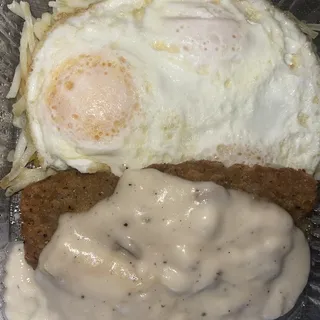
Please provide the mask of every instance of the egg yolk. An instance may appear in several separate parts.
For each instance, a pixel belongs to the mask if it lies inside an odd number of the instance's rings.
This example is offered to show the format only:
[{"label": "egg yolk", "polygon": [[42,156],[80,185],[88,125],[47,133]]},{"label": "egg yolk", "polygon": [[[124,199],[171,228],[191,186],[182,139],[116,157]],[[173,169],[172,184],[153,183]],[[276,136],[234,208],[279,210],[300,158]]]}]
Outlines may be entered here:
[{"label": "egg yolk", "polygon": [[46,95],[46,102],[50,112],[51,118],[54,124],[59,131],[76,141],[101,141],[106,138],[118,135],[121,130],[127,126],[128,122],[139,106],[136,93],[130,73],[130,66],[123,57],[117,57],[114,59],[105,59],[99,55],[81,55],[73,59],[69,59],[53,72],[51,83]]}]

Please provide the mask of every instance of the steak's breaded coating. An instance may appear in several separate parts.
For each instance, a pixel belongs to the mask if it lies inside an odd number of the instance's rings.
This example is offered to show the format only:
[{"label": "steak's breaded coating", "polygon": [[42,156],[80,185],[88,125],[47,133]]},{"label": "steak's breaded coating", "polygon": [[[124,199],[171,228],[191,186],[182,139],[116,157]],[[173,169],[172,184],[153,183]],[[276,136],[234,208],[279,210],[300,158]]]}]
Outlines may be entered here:
[{"label": "steak's breaded coating", "polygon": [[[62,172],[29,186],[23,190],[21,204],[22,236],[25,242],[25,255],[27,262],[35,269],[37,265],[40,253],[51,238],[57,228],[60,215],[67,212],[73,212],[77,213],[85,211],[92,207],[101,200],[112,195],[114,191],[119,178],[111,173],[101,172],[93,174],[82,174],[72,170]],[[301,170],[295,170],[286,168],[276,169],[259,166],[250,167],[245,165],[234,165],[228,168],[224,167],[222,163],[209,161],[183,162],[177,165],[169,164],[156,164],[151,167],[171,175],[194,181],[212,181],[224,187],[245,191],[278,204],[289,212],[296,223],[302,217],[310,212],[315,204],[317,191],[317,182],[312,177]]]},{"label": "steak's breaded coating", "polygon": [[212,181],[226,188],[240,190],[247,192],[268,200],[277,204],[289,212],[295,222],[301,217],[311,212],[315,204],[317,195],[317,182],[313,177],[302,170],[296,170],[289,168],[282,168],[278,169],[256,165],[251,167],[246,165],[238,164],[226,168],[221,162],[209,161],[191,161],[175,165],[169,164],[157,164],[149,166],[168,174],[177,176],[188,180],[197,181]]},{"label": "steak's breaded coating", "polygon": [[73,212],[77,213],[85,211],[92,207],[101,200],[112,195],[119,179],[111,173],[106,172],[93,174],[82,174],[74,170],[61,172],[42,181],[33,184],[27,187],[23,191],[20,205],[21,213],[21,234],[24,240],[25,254],[26,261],[34,268],[37,266],[39,256],[42,250],[51,238],[58,226],[59,216],[64,213],[69,212]]}]

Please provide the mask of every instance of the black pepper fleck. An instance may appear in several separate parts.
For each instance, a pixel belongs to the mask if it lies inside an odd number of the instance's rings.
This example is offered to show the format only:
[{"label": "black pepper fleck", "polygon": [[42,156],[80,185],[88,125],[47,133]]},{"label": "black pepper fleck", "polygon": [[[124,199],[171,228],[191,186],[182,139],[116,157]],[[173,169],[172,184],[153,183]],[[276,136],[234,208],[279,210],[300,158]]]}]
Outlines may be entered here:
[{"label": "black pepper fleck", "polygon": [[128,223],[124,223],[123,225],[124,227],[128,227]]},{"label": "black pepper fleck", "polygon": [[85,299],[85,296],[83,295],[81,295],[81,299]]},{"label": "black pepper fleck", "polygon": [[201,316],[204,317],[207,315],[206,312],[202,312]]}]

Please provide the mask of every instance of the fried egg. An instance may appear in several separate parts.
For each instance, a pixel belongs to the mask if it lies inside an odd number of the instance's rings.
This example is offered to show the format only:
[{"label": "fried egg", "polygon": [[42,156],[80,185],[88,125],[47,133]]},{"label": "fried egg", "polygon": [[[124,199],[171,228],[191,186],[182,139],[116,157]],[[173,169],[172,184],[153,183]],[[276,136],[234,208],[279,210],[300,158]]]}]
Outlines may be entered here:
[{"label": "fried egg", "polygon": [[301,168],[313,173],[320,159],[319,64],[309,41],[290,19],[263,0],[170,1],[166,0],[111,0],[98,3],[83,11],[57,22],[36,51],[27,84],[27,112],[30,131],[42,165],[63,170],[71,166],[82,172],[93,172],[110,168],[116,174],[121,174],[126,167],[139,168],[155,163],[205,159],[221,161],[227,165],[235,163],[256,164]]}]

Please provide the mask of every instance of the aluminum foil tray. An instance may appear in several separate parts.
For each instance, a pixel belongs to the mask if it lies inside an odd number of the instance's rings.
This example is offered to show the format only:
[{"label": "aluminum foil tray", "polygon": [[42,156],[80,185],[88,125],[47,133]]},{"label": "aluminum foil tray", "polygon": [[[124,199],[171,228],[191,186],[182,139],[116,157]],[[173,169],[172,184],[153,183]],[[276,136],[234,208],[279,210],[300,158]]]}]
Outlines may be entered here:
[{"label": "aluminum foil tray", "polygon": [[[19,60],[19,46],[20,34],[23,22],[22,19],[16,16],[7,9],[7,5],[13,0],[0,0],[0,178],[10,171],[10,163],[6,160],[8,152],[14,148],[18,135],[17,129],[12,126],[11,103],[5,98],[12,80],[15,68]],[[312,265],[308,284],[292,311],[278,320],[320,320],[320,203],[306,224],[306,231],[311,249]],[[21,240],[20,236],[19,209],[19,195],[15,195],[9,199],[5,197],[4,192],[0,189],[0,320],[10,320],[5,317],[4,310],[3,296],[4,290],[3,279],[5,275],[5,266],[8,249],[11,243]],[[286,11],[289,11],[299,19],[311,23],[320,23],[320,0],[271,0],[273,4]],[[47,0],[27,0],[30,4],[32,13],[36,17],[49,10]],[[313,41],[320,55],[320,35]]]}]

